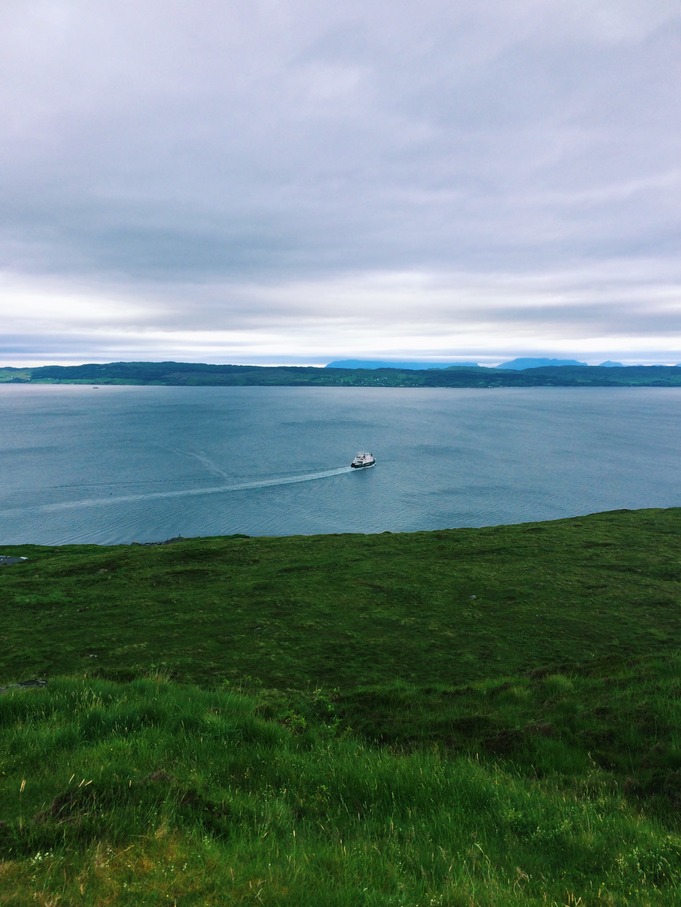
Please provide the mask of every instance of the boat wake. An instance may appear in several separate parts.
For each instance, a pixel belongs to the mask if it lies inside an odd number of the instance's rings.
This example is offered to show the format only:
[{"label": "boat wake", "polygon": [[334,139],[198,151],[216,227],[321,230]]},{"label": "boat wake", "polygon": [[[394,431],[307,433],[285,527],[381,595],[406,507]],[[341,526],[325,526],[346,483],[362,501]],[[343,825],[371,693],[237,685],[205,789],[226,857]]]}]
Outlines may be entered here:
[{"label": "boat wake", "polygon": [[[352,472],[351,467],[345,466],[328,470],[311,473],[291,475],[242,483],[180,489],[119,495],[111,494],[105,497],[99,497],[37,505],[20,509],[24,512],[51,512],[109,505],[141,502],[151,500],[204,496],[236,492],[315,481],[338,476]],[[5,510],[6,514],[13,510]]]}]

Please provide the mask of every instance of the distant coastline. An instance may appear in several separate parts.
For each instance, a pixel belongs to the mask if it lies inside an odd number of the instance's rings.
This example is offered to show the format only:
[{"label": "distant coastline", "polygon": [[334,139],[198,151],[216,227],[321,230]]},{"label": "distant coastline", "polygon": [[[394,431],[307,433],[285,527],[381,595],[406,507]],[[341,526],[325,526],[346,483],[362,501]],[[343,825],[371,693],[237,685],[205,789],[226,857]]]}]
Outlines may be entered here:
[{"label": "distant coastline", "polygon": [[437,387],[478,388],[519,387],[637,387],[681,387],[681,367],[671,366],[566,365],[555,365],[526,368],[490,368],[473,365],[458,365],[446,367],[410,368],[365,368],[298,366],[262,366],[173,362],[114,362],[114,363],[67,366],[50,365],[31,368],[0,367],[0,384],[77,384],[112,385],[226,386]]}]

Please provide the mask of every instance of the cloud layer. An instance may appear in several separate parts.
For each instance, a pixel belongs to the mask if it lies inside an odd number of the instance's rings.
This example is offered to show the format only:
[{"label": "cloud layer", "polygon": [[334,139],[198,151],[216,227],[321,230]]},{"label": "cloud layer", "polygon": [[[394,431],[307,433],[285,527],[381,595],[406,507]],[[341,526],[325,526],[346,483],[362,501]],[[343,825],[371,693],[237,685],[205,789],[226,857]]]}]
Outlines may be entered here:
[{"label": "cloud layer", "polygon": [[590,360],[681,362],[681,28],[677,0],[537,0],[458,2],[438,0],[329,3],[305,0],[5,0],[0,10],[0,364],[169,358],[240,362],[319,362],[346,356],[464,358],[490,362],[516,355],[569,354]]}]

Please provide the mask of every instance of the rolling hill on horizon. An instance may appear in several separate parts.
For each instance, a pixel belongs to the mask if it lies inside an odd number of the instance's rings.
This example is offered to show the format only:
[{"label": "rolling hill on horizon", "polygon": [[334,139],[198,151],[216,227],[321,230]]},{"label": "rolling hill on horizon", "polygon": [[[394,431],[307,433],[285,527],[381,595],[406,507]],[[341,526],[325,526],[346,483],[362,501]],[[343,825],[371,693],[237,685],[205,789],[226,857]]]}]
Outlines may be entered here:
[{"label": "rolling hill on horizon", "polygon": [[681,369],[677,366],[620,366],[612,362],[597,367],[583,364],[537,365],[543,360],[514,360],[521,363],[534,362],[534,366],[522,368],[511,363],[495,368],[461,364],[419,369],[408,367],[376,367],[262,366],[176,362],[128,362],[94,363],[72,366],[0,367],[0,384],[107,384],[193,386],[313,386],[346,387],[350,386],[491,388],[496,387],[681,386]]}]

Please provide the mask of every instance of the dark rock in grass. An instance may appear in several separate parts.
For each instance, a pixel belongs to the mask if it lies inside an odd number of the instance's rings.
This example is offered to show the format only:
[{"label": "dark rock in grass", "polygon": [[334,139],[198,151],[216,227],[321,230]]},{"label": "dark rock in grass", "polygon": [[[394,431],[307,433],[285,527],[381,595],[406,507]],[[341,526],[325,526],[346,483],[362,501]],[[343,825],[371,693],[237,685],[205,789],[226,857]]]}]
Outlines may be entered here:
[{"label": "dark rock in grass", "polygon": [[28,559],[25,557],[14,556],[8,555],[0,555],[0,566],[9,566],[25,562]]},{"label": "dark rock in grass", "polygon": [[149,547],[168,545],[173,544],[178,542],[187,541],[181,535],[176,537],[170,538],[162,541],[140,542],[134,542],[130,543],[134,546]]},{"label": "dark rock in grass", "polygon": [[41,679],[33,679],[0,687],[0,694],[8,692],[12,690],[22,689],[41,688],[47,686],[47,680]]}]

